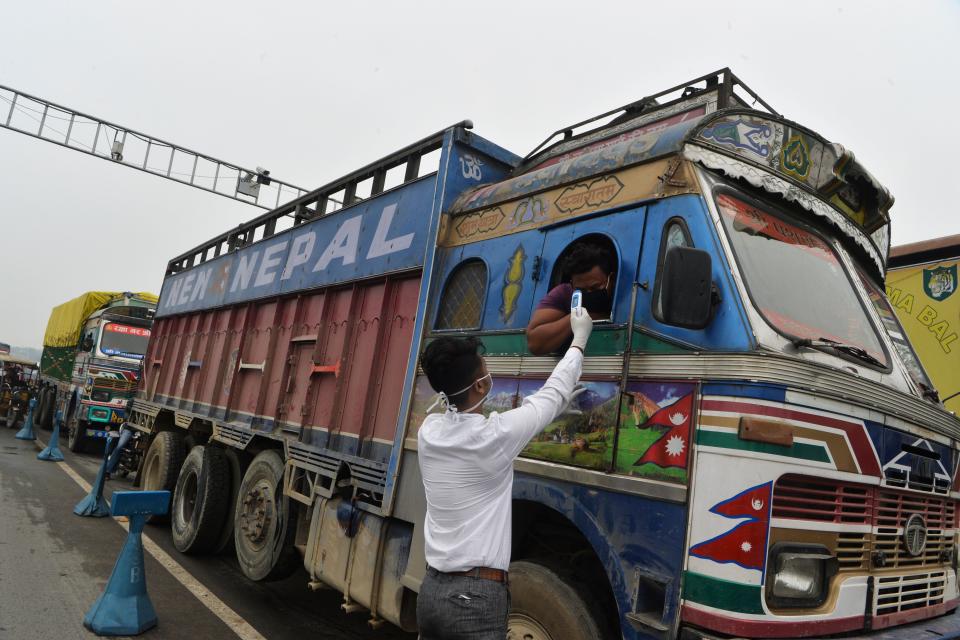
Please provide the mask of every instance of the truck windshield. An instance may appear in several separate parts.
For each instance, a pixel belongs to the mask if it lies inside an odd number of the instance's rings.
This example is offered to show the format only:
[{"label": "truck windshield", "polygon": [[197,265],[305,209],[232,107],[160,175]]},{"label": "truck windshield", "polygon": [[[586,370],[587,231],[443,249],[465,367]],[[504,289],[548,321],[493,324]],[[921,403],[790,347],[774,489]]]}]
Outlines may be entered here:
[{"label": "truck windshield", "polygon": [[791,339],[827,340],[860,349],[887,366],[886,354],[858,296],[837,255],[827,242],[814,232],[787,221],[780,215],[757,207],[726,194],[719,194],[717,203],[748,289],[754,303],[767,321],[774,329]]},{"label": "truck windshield", "polygon": [[106,324],[103,329],[100,347],[100,351],[106,355],[125,357],[130,358],[141,359],[146,351],[150,335],[150,330],[145,328],[130,326],[112,322]]}]

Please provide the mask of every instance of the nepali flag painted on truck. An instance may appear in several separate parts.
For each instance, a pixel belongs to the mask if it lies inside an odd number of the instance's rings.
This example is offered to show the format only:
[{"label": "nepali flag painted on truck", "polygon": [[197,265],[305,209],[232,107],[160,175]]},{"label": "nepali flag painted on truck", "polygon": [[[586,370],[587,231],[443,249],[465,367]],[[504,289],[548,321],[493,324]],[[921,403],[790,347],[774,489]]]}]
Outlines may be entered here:
[{"label": "nepali flag painted on truck", "polygon": [[650,463],[663,467],[676,467],[686,469],[689,449],[690,427],[690,421],[693,394],[688,394],[674,403],[658,410],[644,423],[643,429],[660,426],[669,428],[659,438],[652,443],[642,457],[635,462],[634,466]]},{"label": "nepali flag painted on truck", "polygon": [[772,483],[768,482],[750,488],[711,507],[710,512],[732,519],[746,519],[728,531],[715,537],[692,546],[690,550],[691,555],[721,563],[732,563],[747,569],[763,570],[765,565],[767,538],[769,527]]}]

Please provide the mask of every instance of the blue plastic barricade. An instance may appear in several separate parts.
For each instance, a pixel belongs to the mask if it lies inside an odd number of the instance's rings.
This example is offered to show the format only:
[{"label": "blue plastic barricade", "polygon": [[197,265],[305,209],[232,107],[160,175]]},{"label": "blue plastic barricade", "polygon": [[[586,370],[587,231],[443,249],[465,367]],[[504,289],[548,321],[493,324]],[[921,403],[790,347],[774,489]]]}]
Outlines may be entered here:
[{"label": "blue plastic barricade", "polygon": [[19,432],[15,435],[15,439],[28,440],[35,440],[36,438],[33,428],[33,417],[34,409],[37,403],[36,398],[30,398],[28,405],[28,412],[23,426]]},{"label": "blue plastic barricade", "polygon": [[55,416],[53,432],[47,445],[37,456],[38,459],[52,461],[63,461],[64,457],[59,447],[59,436],[63,415],[62,410],[58,410]]},{"label": "blue plastic barricade", "polygon": [[108,436],[104,449],[103,461],[101,465],[94,483],[89,494],[76,505],[73,511],[75,515],[90,517],[105,517],[111,514],[109,506],[103,497],[106,468],[114,440],[113,436]]},{"label": "blue plastic barricade", "polygon": [[170,497],[170,491],[135,491],[131,492],[115,492],[112,496],[112,515],[129,517],[129,533],[104,591],[87,612],[83,622],[84,626],[98,635],[137,635],[157,625],[157,616],[146,590],[143,547],[141,534],[147,518],[152,515],[163,515],[167,513]]}]

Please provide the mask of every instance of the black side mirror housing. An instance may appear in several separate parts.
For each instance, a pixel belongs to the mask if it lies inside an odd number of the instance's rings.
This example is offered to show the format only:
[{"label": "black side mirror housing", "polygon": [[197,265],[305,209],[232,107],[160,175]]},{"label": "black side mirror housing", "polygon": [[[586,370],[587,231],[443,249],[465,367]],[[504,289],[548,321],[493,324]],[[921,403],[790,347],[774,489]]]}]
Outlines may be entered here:
[{"label": "black side mirror housing", "polygon": [[703,329],[709,324],[712,317],[713,305],[712,258],[708,252],[690,247],[674,247],[669,250],[665,257],[661,286],[662,313],[665,323],[689,329]]},{"label": "black side mirror housing", "polygon": [[81,350],[87,352],[91,351],[93,344],[93,339],[89,336],[85,336],[81,341],[80,346]]}]

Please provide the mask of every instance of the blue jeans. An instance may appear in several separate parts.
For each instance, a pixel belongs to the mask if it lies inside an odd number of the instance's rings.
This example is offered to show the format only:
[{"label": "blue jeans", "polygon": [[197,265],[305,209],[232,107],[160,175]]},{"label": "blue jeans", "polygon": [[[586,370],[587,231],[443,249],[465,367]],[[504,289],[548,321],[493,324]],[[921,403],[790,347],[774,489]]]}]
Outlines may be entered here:
[{"label": "blue jeans", "polygon": [[106,473],[112,474],[115,470],[119,463],[120,457],[122,450],[129,442],[133,435],[133,431],[123,426],[120,431],[119,439],[109,457],[105,469]]},{"label": "blue jeans", "polygon": [[505,640],[507,631],[507,622],[510,606],[509,586],[495,581],[465,576],[453,576],[437,572],[429,567],[418,594],[417,607],[417,616],[420,640]]}]

